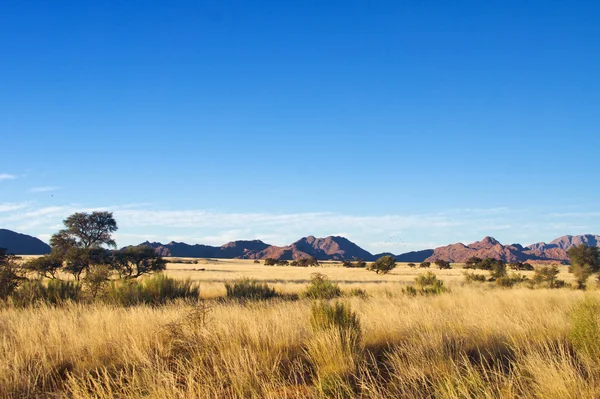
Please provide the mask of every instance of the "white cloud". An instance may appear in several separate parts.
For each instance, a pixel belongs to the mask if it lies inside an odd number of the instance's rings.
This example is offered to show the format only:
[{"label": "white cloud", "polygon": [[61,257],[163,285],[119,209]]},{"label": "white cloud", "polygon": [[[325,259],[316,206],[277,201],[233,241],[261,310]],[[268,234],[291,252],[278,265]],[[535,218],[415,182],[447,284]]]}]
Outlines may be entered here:
[{"label": "white cloud", "polygon": [[0,181],[5,180],[9,180],[16,179],[17,177],[17,176],[9,174],[4,173],[0,173]]},{"label": "white cloud", "polygon": [[0,212],[9,212],[17,210],[26,208],[29,204],[30,203],[0,203]]},{"label": "white cloud", "polygon": [[34,193],[49,192],[59,190],[59,187],[47,186],[43,187],[35,187],[30,189],[29,191]]}]

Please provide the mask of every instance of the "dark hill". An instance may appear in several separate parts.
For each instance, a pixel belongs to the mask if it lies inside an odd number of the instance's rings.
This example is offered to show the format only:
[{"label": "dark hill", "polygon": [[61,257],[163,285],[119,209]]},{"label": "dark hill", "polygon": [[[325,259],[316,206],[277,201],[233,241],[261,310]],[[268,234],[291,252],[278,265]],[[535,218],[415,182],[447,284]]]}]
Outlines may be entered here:
[{"label": "dark hill", "polygon": [[50,252],[50,246],[39,239],[25,234],[21,234],[7,229],[0,229],[0,248],[6,248],[8,253],[22,255],[42,255]]}]

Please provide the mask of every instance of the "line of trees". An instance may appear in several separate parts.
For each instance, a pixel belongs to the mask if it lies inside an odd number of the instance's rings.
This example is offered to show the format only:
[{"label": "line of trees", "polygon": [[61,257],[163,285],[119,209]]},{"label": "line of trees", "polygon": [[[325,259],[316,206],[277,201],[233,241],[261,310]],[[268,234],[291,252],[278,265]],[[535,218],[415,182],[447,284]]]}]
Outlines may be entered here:
[{"label": "line of trees", "polygon": [[64,228],[53,235],[50,240],[51,253],[19,264],[4,250],[0,250],[0,297],[7,297],[24,280],[33,274],[40,279],[44,278],[54,280],[59,279],[62,274],[71,274],[76,281],[82,281],[90,287],[97,287],[115,277],[120,279],[129,280],[166,269],[166,261],[151,248],[146,246],[128,247],[120,250],[116,250],[116,243],[112,235],[118,228],[112,212],[99,211],[90,213],[75,213],[63,220]]}]

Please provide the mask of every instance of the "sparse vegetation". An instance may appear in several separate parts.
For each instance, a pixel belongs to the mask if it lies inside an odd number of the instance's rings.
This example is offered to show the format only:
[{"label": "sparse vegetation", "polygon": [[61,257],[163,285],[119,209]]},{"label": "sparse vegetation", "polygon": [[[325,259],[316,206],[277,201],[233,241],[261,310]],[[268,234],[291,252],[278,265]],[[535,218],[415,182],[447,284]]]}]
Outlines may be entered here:
[{"label": "sparse vegetation", "polygon": [[437,259],[434,263],[437,265],[440,270],[451,269],[451,267],[450,262],[446,261],[442,259]]},{"label": "sparse vegetation", "polygon": [[306,290],[304,296],[311,299],[332,299],[341,296],[341,290],[338,284],[331,282],[326,275],[319,273],[314,273],[311,277],[311,281]]},{"label": "sparse vegetation", "polygon": [[430,262],[426,261],[419,263],[419,268],[430,268],[431,264]]},{"label": "sparse vegetation", "polygon": [[366,268],[367,266],[367,262],[362,259],[356,259],[356,257],[353,261],[349,260],[343,260],[342,263],[343,266],[349,268]]},{"label": "sparse vegetation", "polygon": [[227,298],[245,300],[265,300],[273,298],[277,296],[275,289],[269,287],[267,283],[263,283],[250,279],[243,279],[225,284]]},{"label": "sparse vegetation", "polygon": [[378,274],[387,274],[396,267],[396,259],[390,255],[386,255],[381,257],[371,264],[367,265],[367,270],[375,271]]},{"label": "sparse vegetation", "polygon": [[576,279],[578,288],[583,289],[585,288],[589,277],[600,270],[600,259],[598,247],[592,247],[585,245],[573,246],[568,250],[568,254],[571,265],[569,271],[573,273]]}]

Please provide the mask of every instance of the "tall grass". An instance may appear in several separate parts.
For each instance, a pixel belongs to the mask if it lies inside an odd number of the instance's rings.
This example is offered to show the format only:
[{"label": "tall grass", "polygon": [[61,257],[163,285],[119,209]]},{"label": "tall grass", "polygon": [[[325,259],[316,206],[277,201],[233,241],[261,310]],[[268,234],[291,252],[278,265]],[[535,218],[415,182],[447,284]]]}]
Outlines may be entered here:
[{"label": "tall grass", "polygon": [[[598,331],[596,305],[580,305],[586,294],[596,304],[600,299],[600,293],[569,290],[533,290],[522,288],[507,290],[468,286],[463,288],[453,287],[452,293],[417,297],[373,295],[367,300],[357,297],[344,298],[344,305],[327,304],[311,305],[311,300],[236,303],[231,301],[213,303],[208,311],[197,302],[171,301],[162,307],[144,306],[121,307],[105,303],[67,303],[63,306],[5,307],[0,309],[0,398],[54,397],[59,398],[315,398],[323,397],[396,398],[600,398],[600,367],[593,361],[586,337]],[[352,332],[359,325],[359,344],[347,346],[339,332],[341,328]]]}]

